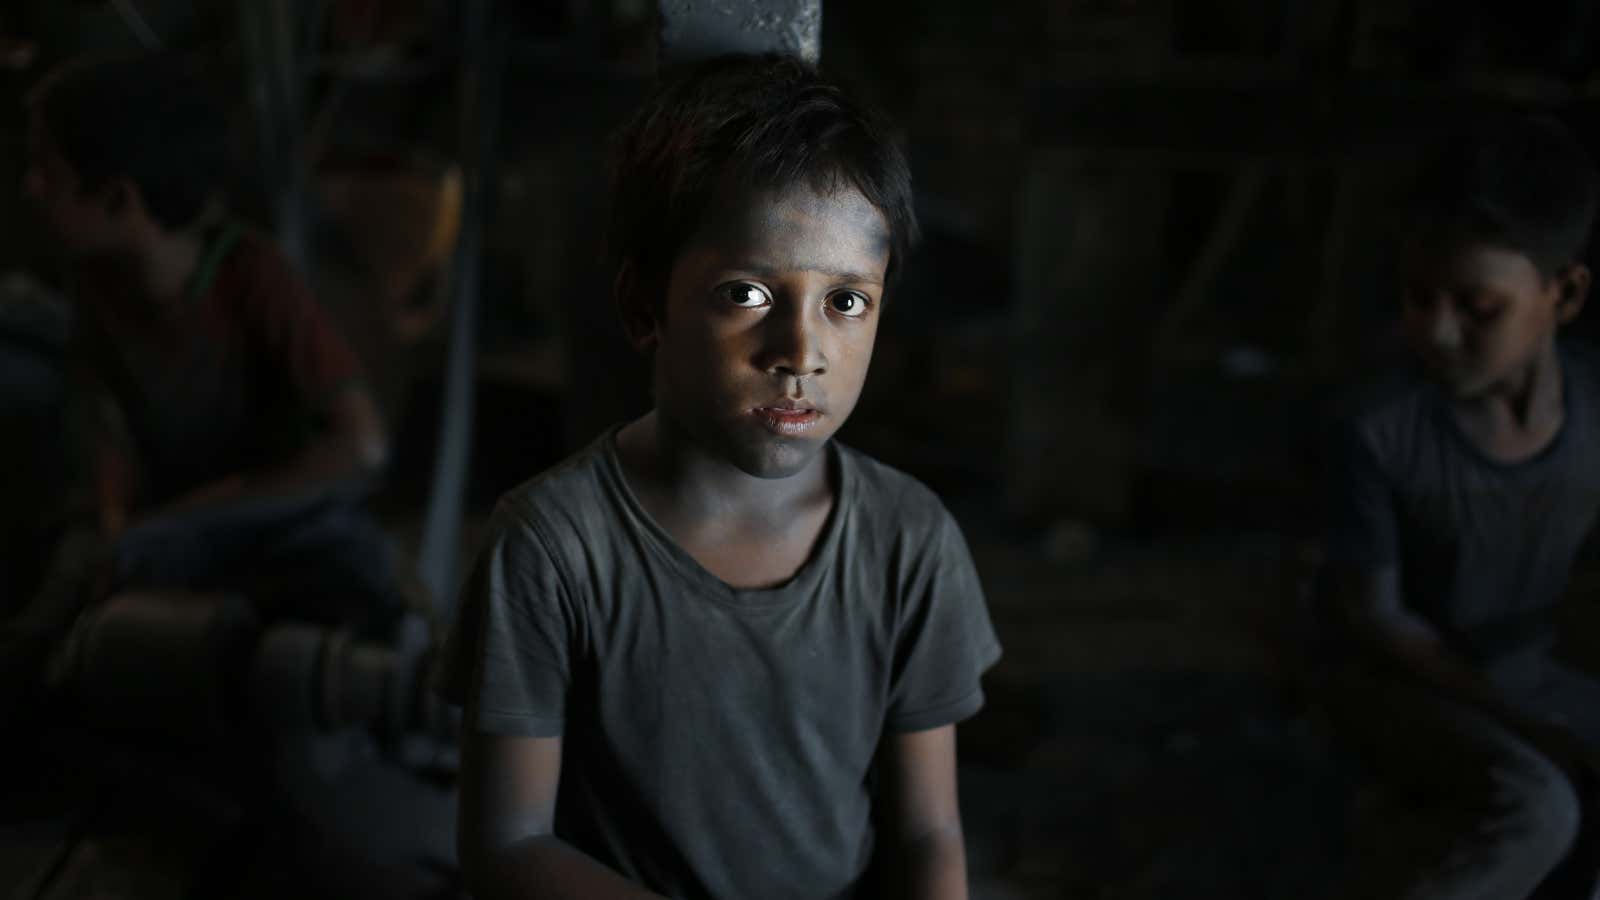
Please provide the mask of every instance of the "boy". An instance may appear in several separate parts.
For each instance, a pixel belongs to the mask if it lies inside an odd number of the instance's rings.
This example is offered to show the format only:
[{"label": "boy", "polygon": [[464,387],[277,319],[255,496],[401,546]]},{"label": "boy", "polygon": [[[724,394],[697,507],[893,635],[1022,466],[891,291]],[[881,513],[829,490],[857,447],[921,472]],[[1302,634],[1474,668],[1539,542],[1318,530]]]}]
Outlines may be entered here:
[{"label": "boy", "polygon": [[352,352],[280,253],[266,238],[208,214],[226,166],[226,129],[206,72],[181,58],[143,58],[70,62],[49,74],[29,98],[29,164],[23,187],[50,239],[70,268],[76,309],[74,373],[84,396],[95,397],[93,509],[99,528],[116,547],[111,586],[251,590],[278,616],[374,625],[394,608],[386,544],[350,496],[352,486],[372,476],[385,458],[385,432]]},{"label": "boy", "polygon": [[469,579],[442,675],[445,694],[466,706],[459,843],[468,884],[477,897],[873,897],[862,884],[870,863],[884,887],[915,897],[966,897],[963,843],[956,794],[954,725],[981,708],[980,674],[1000,655],[965,541],[941,503],[919,483],[830,440],[858,399],[887,289],[915,234],[907,163],[878,120],[803,63],[780,57],[728,57],[699,64],[659,87],[622,132],[614,176],[613,249],[620,263],[613,290],[631,342],[651,359],[656,408],[503,499],[487,546]]},{"label": "boy", "polygon": [[1343,618],[1361,649],[1350,661],[1333,710],[1342,729],[1363,745],[1379,774],[1423,799],[1414,807],[1438,818],[1431,842],[1414,848],[1397,843],[1398,832],[1376,836],[1399,861],[1372,865],[1368,883],[1350,897],[1529,897],[1567,859],[1561,878],[1593,879],[1593,868],[1575,853],[1592,749],[1600,744],[1600,684],[1552,662],[1553,610],[1600,505],[1600,370],[1589,354],[1557,341],[1558,329],[1579,315],[1592,278],[1581,260],[1595,213],[1597,175],[1583,150],[1559,124],[1522,119],[1457,142],[1430,162],[1418,183],[1407,252],[1403,323],[1422,372],[1391,379],[1343,423],[1338,441],[1329,572]]}]

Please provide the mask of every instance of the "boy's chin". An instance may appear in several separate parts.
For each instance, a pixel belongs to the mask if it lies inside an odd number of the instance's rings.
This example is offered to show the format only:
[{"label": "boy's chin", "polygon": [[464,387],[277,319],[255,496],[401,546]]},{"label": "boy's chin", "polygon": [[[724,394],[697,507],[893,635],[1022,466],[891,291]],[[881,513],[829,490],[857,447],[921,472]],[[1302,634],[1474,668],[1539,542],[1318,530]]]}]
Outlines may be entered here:
[{"label": "boy's chin", "polygon": [[800,474],[815,460],[828,440],[824,437],[795,438],[769,437],[738,442],[736,446],[730,447],[733,465],[752,477],[767,479],[781,479]]},{"label": "boy's chin", "polygon": [[1457,370],[1429,369],[1426,375],[1454,400],[1464,401],[1475,400],[1490,392],[1500,379],[1495,376],[1474,372],[1464,372]]},{"label": "boy's chin", "polygon": [[1429,371],[1428,376],[1446,395],[1455,400],[1470,400],[1485,392],[1486,387],[1480,380],[1453,373],[1433,371]]}]

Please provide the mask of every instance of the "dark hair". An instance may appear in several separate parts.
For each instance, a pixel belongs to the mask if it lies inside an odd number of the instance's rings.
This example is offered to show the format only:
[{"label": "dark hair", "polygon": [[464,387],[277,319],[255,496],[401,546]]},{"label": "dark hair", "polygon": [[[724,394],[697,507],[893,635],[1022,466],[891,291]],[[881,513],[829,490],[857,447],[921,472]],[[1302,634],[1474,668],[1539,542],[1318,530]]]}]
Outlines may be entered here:
[{"label": "dark hair", "polygon": [[1422,233],[1446,240],[1479,241],[1500,245],[1527,255],[1544,274],[1552,275],[1584,256],[1596,212],[1597,177],[1593,160],[1567,128],[1551,118],[1539,117],[1480,124],[1443,145],[1426,161],[1418,179],[1412,202],[1412,225]]},{"label": "dark hair", "polygon": [[137,185],[149,214],[164,227],[175,230],[191,224],[203,211],[207,201],[227,174],[228,142],[224,104],[215,89],[215,78],[197,58],[170,55],[117,58],[79,58],[62,64],[47,74],[28,97],[28,106],[37,114],[55,149],[88,188],[95,188],[114,178],[127,178]]},{"label": "dark hair", "polygon": [[683,243],[693,235],[715,192],[727,184],[754,189],[783,189],[805,182],[819,191],[851,186],[884,215],[890,231],[889,280],[896,275],[918,235],[909,168],[900,146],[879,114],[848,96],[809,64],[790,56],[727,55],[685,66],[659,84],[615,138],[608,250],[614,263],[631,261],[644,284],[660,289]]}]

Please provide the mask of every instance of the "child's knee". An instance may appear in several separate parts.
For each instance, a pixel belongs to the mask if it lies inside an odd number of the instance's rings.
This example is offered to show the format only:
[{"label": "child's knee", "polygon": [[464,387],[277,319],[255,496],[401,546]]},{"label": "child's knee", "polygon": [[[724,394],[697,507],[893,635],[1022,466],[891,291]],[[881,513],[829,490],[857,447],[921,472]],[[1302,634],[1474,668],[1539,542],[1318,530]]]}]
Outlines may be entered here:
[{"label": "child's knee", "polygon": [[1519,833],[1526,845],[1548,855],[1551,868],[1576,844],[1582,819],[1580,798],[1572,781],[1557,765],[1543,757],[1530,753],[1515,764],[1497,767],[1493,776],[1496,803],[1502,811],[1501,820]]}]

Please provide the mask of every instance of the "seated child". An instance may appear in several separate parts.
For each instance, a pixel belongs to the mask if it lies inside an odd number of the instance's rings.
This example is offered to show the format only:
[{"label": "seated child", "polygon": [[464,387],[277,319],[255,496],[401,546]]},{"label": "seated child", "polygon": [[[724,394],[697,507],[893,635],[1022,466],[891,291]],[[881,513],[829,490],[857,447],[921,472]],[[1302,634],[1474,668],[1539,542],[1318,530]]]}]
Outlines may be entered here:
[{"label": "seated child", "polygon": [[954,726],[981,708],[980,676],[1000,654],[962,532],[936,497],[916,481],[831,440],[858,400],[890,285],[916,231],[907,163],[880,120],[803,62],[779,57],[726,57],[697,64],[660,85],[621,133],[614,173],[613,249],[620,263],[613,289],[628,337],[652,364],[655,408],[503,498],[487,544],[469,577],[441,675],[445,695],[466,707],[459,837],[467,883],[477,897],[843,897],[859,891],[871,866],[877,882],[916,897],[966,897],[963,839],[957,801]]},{"label": "seated child", "polygon": [[1600,504],[1600,366],[1590,353],[1557,338],[1583,307],[1592,276],[1581,260],[1595,213],[1597,176],[1586,153],[1563,127],[1548,120],[1519,120],[1451,144],[1428,163],[1418,180],[1405,256],[1404,329],[1418,365],[1371,390],[1342,424],[1335,451],[1329,574],[1342,620],[1359,651],[1348,656],[1332,710],[1342,731],[1361,745],[1377,773],[1397,789],[1417,795],[1411,809],[1438,821],[1422,823],[1410,844],[1393,834],[1368,834],[1383,847],[1349,896],[1526,898],[1567,860],[1560,878],[1593,879],[1593,866],[1573,852],[1587,808],[1592,748],[1600,747],[1600,683],[1553,662],[1554,610]]},{"label": "seated child", "polygon": [[29,165],[23,189],[71,273],[76,319],[71,351],[80,395],[93,398],[94,512],[103,531],[116,543],[113,587],[235,588],[258,593],[269,614],[366,625],[390,615],[396,604],[387,544],[354,498],[353,486],[370,477],[385,459],[385,431],[352,352],[281,253],[267,237],[209,213],[227,161],[224,115],[203,72],[179,58],[142,58],[70,62],[47,75],[29,98]]}]

